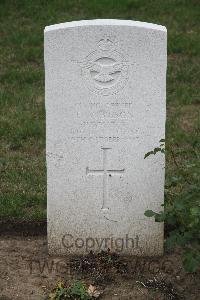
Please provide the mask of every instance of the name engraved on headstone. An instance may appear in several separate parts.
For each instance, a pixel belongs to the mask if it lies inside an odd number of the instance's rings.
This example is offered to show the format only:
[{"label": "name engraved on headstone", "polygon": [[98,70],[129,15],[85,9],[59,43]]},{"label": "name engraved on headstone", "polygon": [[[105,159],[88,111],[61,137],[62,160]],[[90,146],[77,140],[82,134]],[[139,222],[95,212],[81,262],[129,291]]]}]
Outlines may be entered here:
[{"label": "name engraved on headstone", "polygon": [[[85,119],[84,114],[83,104],[79,102],[73,104],[74,118],[78,121],[77,125],[70,128],[70,133],[74,136],[67,136],[75,141],[76,140],[80,140],[85,141],[90,140],[95,138],[97,139],[99,138],[91,135],[87,138],[84,134],[87,134],[89,128],[102,129],[103,127],[107,127],[111,125],[115,126],[120,124],[117,134],[121,134],[121,138],[125,139],[124,134],[128,135],[127,134],[126,122],[129,122],[130,118],[134,118],[133,113],[129,110],[133,104],[132,100],[128,102],[122,102],[122,100],[119,102],[104,102],[106,103],[90,101],[88,104],[88,109],[87,113],[88,113],[87,119]],[[119,136],[112,139],[115,141],[119,140]],[[108,137],[104,136],[105,140],[107,139],[111,140],[110,136]],[[129,132],[129,138],[131,139],[132,133],[133,132]],[[118,131],[120,127],[120,132]]]}]

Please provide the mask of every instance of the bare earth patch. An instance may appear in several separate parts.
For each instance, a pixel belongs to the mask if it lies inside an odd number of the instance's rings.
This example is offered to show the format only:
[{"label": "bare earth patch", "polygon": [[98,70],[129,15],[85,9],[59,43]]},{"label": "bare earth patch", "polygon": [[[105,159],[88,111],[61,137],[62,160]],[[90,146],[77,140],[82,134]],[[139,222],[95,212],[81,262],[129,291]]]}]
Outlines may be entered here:
[{"label": "bare earth patch", "polygon": [[18,299],[21,300],[36,300],[45,299],[45,294],[55,286],[56,282],[62,279],[70,283],[81,278],[86,284],[95,284],[103,293],[100,299],[113,300],[121,300],[136,299],[140,300],[151,299],[160,300],[169,299],[174,300],[178,299],[197,300],[200,292],[200,273],[192,274],[186,273],[182,268],[181,263],[180,252],[168,253],[159,258],[136,258],[120,257],[115,254],[111,254],[101,253],[97,255],[89,254],[85,257],[75,257],[70,260],[69,257],[50,257],[47,252],[47,243],[46,236],[36,237],[2,236],[0,240],[0,300]]}]

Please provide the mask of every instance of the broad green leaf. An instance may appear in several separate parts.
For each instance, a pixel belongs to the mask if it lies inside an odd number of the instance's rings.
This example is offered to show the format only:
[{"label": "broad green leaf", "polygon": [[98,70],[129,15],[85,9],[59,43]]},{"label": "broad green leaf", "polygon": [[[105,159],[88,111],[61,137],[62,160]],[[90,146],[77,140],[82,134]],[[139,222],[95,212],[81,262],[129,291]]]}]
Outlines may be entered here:
[{"label": "broad green leaf", "polygon": [[148,211],[145,211],[144,215],[147,217],[153,217],[156,213],[151,210],[146,210]]},{"label": "broad green leaf", "polygon": [[190,253],[185,254],[183,262],[185,270],[188,272],[195,272],[200,266],[200,261],[196,258],[195,258],[193,254],[189,252]]}]

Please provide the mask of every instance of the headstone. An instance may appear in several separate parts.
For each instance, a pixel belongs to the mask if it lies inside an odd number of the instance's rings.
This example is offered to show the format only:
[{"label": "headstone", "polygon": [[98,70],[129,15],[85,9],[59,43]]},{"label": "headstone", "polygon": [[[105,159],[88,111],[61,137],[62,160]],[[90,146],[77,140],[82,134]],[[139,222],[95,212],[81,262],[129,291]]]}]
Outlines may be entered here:
[{"label": "headstone", "polygon": [[164,26],[140,22],[117,20],[88,20],[71,22],[45,27],[45,79],[46,119],[47,194],[48,204],[48,244],[50,254],[84,254],[91,250],[97,252],[108,248],[124,255],[161,255],[163,251],[163,224],[155,222],[153,218],[144,217],[145,210],[162,211],[164,189],[164,155],[160,153],[144,158],[144,154],[156,147],[165,135],[166,69],[166,46],[167,34]]}]

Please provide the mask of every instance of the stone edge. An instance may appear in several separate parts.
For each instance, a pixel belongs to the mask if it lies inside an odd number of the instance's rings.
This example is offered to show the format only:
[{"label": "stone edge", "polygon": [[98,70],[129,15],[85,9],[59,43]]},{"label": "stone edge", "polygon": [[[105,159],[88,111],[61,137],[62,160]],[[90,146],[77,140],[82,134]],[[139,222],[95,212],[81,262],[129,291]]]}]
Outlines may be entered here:
[{"label": "stone edge", "polygon": [[128,20],[112,19],[96,19],[94,20],[85,20],[68,22],[57,24],[46,26],[44,31],[45,33],[51,31],[69,28],[75,27],[90,26],[127,26],[132,27],[130,26],[141,28],[155,30],[164,31],[162,32],[167,32],[167,30],[165,26],[149,23],[137,21]]}]

